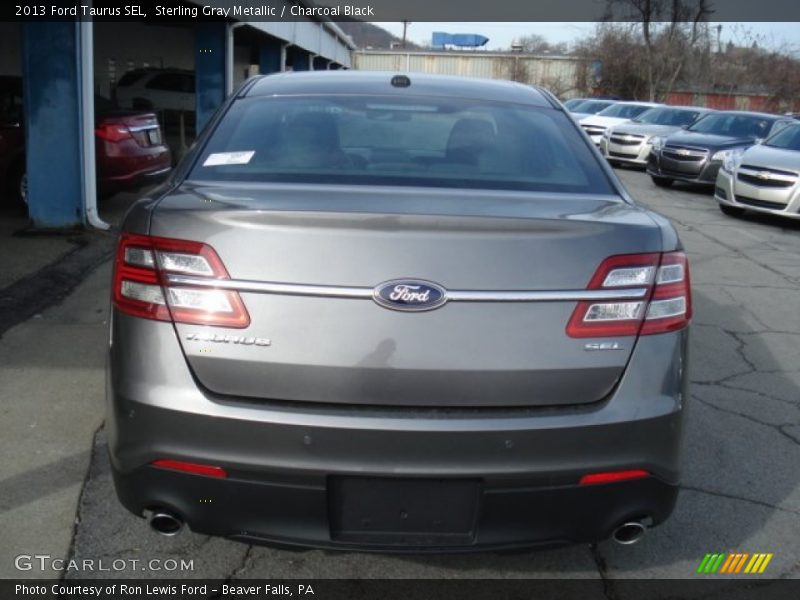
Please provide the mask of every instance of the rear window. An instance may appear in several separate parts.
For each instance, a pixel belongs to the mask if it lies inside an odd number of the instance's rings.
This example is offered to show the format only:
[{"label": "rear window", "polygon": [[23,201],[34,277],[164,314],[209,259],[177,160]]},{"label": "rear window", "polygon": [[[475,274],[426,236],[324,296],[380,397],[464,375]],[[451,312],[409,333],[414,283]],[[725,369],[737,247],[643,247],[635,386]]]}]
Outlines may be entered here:
[{"label": "rear window", "polygon": [[189,177],[195,180],[366,184],[550,191],[609,194],[614,192],[598,161],[569,118],[555,109],[450,98],[342,95],[281,98],[244,98],[234,104],[213,133]]},{"label": "rear window", "polygon": [[597,101],[589,100],[591,101],[586,101],[571,109],[573,112],[577,112],[585,114],[595,114],[617,103],[613,101]]},{"label": "rear window", "polygon": [[759,116],[728,113],[706,115],[689,128],[689,131],[732,137],[766,138],[775,120]]},{"label": "rear window", "polygon": [[632,121],[639,123],[681,127],[691,125],[698,117],[701,112],[691,110],[667,108],[654,108],[645,112]]},{"label": "rear window", "polygon": [[643,105],[616,104],[599,112],[597,116],[611,117],[627,119],[632,119],[652,108],[651,106]]},{"label": "rear window", "polygon": [[123,87],[130,86],[134,84],[142,78],[146,73],[145,71],[130,71],[123,75],[118,82],[117,85]]},{"label": "rear window", "polygon": [[791,125],[781,130],[776,134],[772,135],[764,144],[765,146],[796,151],[800,151],[800,126]]}]

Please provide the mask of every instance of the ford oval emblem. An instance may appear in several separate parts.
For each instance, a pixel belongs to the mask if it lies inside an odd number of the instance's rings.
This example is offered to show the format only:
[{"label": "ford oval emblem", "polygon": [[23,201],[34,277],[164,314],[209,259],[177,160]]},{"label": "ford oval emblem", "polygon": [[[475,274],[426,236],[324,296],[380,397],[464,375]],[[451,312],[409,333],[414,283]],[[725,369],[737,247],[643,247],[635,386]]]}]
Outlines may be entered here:
[{"label": "ford oval emblem", "polygon": [[373,295],[375,302],[386,308],[401,311],[418,312],[436,309],[446,303],[447,299],[446,290],[437,284],[427,281],[412,279],[399,279],[382,283],[375,288]]}]

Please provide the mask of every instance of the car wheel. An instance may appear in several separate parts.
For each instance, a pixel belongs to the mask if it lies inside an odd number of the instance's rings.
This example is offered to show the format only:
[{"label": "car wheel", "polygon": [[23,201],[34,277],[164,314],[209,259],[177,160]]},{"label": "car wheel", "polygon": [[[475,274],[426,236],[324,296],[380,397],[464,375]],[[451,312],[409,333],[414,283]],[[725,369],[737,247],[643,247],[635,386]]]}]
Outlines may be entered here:
[{"label": "car wheel", "polygon": [[653,182],[656,186],[663,188],[667,188],[672,185],[674,180],[667,178],[654,176],[650,176]]},{"label": "car wheel", "polygon": [[18,164],[10,169],[6,182],[7,197],[12,204],[22,206],[27,205],[28,188],[27,183],[27,176],[25,172],[24,164]]},{"label": "car wheel", "polygon": [[726,215],[733,217],[738,217],[743,215],[745,211],[743,208],[728,205],[719,203],[719,207],[722,212]]}]

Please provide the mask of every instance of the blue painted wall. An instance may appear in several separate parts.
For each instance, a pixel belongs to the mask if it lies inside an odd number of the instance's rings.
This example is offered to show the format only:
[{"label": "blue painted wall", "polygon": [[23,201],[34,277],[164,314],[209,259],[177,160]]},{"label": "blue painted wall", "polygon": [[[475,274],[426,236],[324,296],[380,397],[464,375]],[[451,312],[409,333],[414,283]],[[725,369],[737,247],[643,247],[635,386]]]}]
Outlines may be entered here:
[{"label": "blue painted wall", "polygon": [[78,226],[83,223],[81,120],[80,115],[80,94],[78,58],[78,32],[75,22],[28,21],[23,24],[23,86],[25,109],[26,156],[28,180],[28,211],[34,226],[41,228],[61,228]]},{"label": "blue painted wall", "polygon": [[310,56],[308,52],[300,49],[292,48],[292,69],[295,71],[306,71],[310,69]]},{"label": "blue painted wall", "polygon": [[259,52],[259,69],[261,74],[268,74],[282,71],[282,43],[278,40],[265,41],[260,43]]},{"label": "blue painted wall", "polygon": [[196,120],[198,133],[225,99],[226,37],[226,23],[208,23],[199,25],[195,28],[195,63],[196,85]]}]

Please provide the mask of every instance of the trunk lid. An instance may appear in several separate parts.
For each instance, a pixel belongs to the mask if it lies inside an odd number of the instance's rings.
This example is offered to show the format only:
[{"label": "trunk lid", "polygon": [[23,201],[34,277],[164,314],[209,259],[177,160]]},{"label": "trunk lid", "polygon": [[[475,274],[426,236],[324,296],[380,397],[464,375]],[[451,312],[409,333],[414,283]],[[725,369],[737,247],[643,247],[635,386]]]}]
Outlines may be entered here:
[{"label": "trunk lid", "polygon": [[[449,291],[479,292],[584,290],[601,261],[611,255],[661,251],[660,230],[646,212],[608,196],[557,196],[536,193],[353,186],[250,185],[184,185],[160,202],[152,217],[150,234],[205,242],[215,249],[233,280],[369,290],[388,280],[411,278],[434,282]],[[635,339],[620,337],[615,351],[586,351],[591,339],[572,339],[564,331],[577,302],[449,302],[436,310],[414,313],[389,310],[370,299],[244,292],[240,294],[252,320],[247,330],[208,328],[177,323],[176,327],[187,361],[202,385],[218,394],[293,401],[426,407],[484,407],[576,405],[600,401],[613,389],[628,361]],[[251,338],[268,339],[269,345],[247,343]]]},{"label": "trunk lid", "polygon": [[155,113],[144,113],[140,111],[130,111],[122,109],[105,112],[96,119],[96,127],[113,126],[124,127],[141,147],[157,146],[163,143],[162,132]]}]

